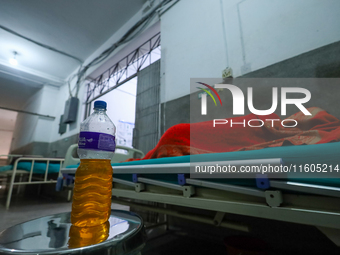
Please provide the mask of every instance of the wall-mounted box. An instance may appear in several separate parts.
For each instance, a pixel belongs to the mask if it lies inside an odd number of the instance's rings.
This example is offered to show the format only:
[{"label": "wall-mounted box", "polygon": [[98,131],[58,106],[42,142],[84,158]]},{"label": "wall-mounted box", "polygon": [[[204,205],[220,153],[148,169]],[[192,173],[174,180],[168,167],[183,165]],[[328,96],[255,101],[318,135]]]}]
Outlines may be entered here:
[{"label": "wall-mounted box", "polygon": [[63,123],[72,123],[76,121],[77,117],[79,101],[80,100],[76,97],[72,97],[68,99],[65,104],[65,108],[63,118]]},{"label": "wall-mounted box", "polygon": [[67,128],[67,124],[63,123],[63,115],[60,116],[59,128],[58,133],[61,134],[65,133]]}]

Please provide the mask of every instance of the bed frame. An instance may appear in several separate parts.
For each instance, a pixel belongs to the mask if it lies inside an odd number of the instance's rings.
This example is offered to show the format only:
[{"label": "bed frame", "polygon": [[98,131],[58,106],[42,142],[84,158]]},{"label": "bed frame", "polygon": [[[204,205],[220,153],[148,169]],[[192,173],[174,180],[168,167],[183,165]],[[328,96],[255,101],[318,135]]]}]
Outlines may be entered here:
[{"label": "bed frame", "polygon": [[[19,193],[20,187],[22,185],[39,185],[44,184],[57,183],[57,179],[60,174],[60,170],[65,159],[52,158],[32,157],[21,157],[16,159],[13,165],[13,169],[6,171],[0,173],[2,175],[11,176],[9,186],[6,203],[6,209],[9,209],[14,186],[19,186],[17,193]],[[49,174],[48,170],[50,162],[59,163],[60,165],[59,173],[53,173],[55,177],[47,179]],[[42,162],[46,163],[45,171],[42,178],[40,174],[34,173],[34,162]],[[18,168],[18,164],[20,161],[31,162],[31,167],[30,171],[23,170]],[[29,176],[27,181],[22,178]]]},{"label": "bed frame", "polygon": [[[190,178],[190,163],[168,164],[113,166],[113,186],[112,193],[113,197],[147,201],[214,211],[215,217],[202,222],[248,232],[248,227],[238,223],[223,221],[224,214],[229,213],[295,223],[315,226],[340,247],[340,188],[280,180],[272,180],[259,177],[255,188],[215,182],[207,179],[203,180]],[[178,183],[163,181],[167,178],[161,178],[147,177],[156,174],[172,175]],[[121,201],[117,202],[132,206],[141,207],[144,209],[157,211],[159,208]],[[65,168],[60,171],[64,174],[74,174],[76,169],[72,168]],[[164,214],[174,215],[174,213],[163,209]],[[191,215],[187,219],[195,219],[196,215]],[[225,165],[234,163],[230,161],[225,161]],[[178,213],[177,217],[184,217]]]}]

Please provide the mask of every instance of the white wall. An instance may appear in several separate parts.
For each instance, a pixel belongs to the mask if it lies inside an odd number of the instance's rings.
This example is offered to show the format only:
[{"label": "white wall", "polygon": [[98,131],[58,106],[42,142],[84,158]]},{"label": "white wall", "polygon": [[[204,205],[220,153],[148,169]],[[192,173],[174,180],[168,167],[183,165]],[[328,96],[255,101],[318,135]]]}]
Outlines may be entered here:
[{"label": "white wall", "polygon": [[[55,121],[59,121],[59,117],[54,120],[48,118],[22,113],[18,113],[17,119],[13,135],[13,141],[11,145],[11,150],[14,150],[26,145],[34,141],[37,142],[50,142],[53,128],[54,129]],[[59,88],[46,85],[42,88],[29,99],[28,103],[21,109],[29,112],[56,117],[58,98]]]},{"label": "white wall", "polygon": [[[59,126],[60,116],[64,114],[65,107],[65,103],[69,98],[69,90],[67,85],[63,85],[59,90],[59,92],[56,96],[57,100],[55,102],[55,110],[56,110],[55,114],[56,118],[53,123],[53,128],[51,131],[51,135],[50,142],[52,142],[65,138],[69,137],[78,133],[79,133],[80,124],[83,120],[85,107],[84,106],[84,102],[85,87],[81,85],[79,92],[79,97],[78,95],[79,101],[77,118],[76,122],[67,125],[67,132],[61,135],[58,132]],[[74,96],[75,90],[74,86],[71,86],[73,94]]]},{"label": "white wall", "polygon": [[16,112],[0,109],[0,155],[4,155],[9,153],[11,143],[16,120],[17,114]]},{"label": "white wall", "polygon": [[56,118],[53,120],[43,117],[39,117],[35,132],[33,139],[34,141],[43,142],[52,142],[52,131],[57,126],[58,128],[59,118],[58,113],[60,102],[58,96],[60,89],[56,87],[48,86],[44,86],[42,89],[41,102],[39,108],[39,114],[48,115]]},{"label": "white wall", "polygon": [[[15,128],[13,134],[13,140],[11,146],[11,151],[19,148],[23,146],[28,144],[33,141],[34,137],[35,130],[37,126],[39,117],[38,116],[30,115],[22,113],[18,113]],[[25,106],[23,106],[21,110],[38,113],[42,98],[43,89],[41,89],[33,95],[28,101]]]},{"label": "white wall", "polygon": [[268,1],[262,0],[181,0],[161,17],[162,49],[162,63],[161,67],[162,79],[162,86],[161,101],[165,102],[189,94],[189,84],[190,78],[218,78],[222,76],[222,70],[229,66],[233,69],[234,77],[253,71],[340,40],[340,0],[285,0],[272,0]]},{"label": "white wall", "polygon": [[0,155],[5,155],[9,154],[10,147],[12,139],[13,131],[4,131],[0,130]]}]

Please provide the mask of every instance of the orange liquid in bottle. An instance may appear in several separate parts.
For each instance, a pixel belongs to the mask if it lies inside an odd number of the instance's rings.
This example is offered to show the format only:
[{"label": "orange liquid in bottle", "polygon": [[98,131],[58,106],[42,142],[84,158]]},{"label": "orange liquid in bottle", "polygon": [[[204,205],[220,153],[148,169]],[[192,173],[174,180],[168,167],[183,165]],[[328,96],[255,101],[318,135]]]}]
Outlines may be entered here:
[{"label": "orange liquid in bottle", "polygon": [[103,159],[81,159],[81,163],[76,172],[75,177],[75,182],[72,206],[71,219],[72,225],[79,227],[90,227],[99,225],[104,223],[109,219],[111,211],[112,183],[112,168],[109,160]]},{"label": "orange liquid in bottle", "polygon": [[109,221],[108,221],[103,224],[97,226],[89,227],[77,227],[73,225],[71,227],[69,233],[69,238],[68,247],[71,248],[75,248],[87,246],[96,244],[100,243],[104,241],[108,238],[109,234],[109,229],[110,225]]}]

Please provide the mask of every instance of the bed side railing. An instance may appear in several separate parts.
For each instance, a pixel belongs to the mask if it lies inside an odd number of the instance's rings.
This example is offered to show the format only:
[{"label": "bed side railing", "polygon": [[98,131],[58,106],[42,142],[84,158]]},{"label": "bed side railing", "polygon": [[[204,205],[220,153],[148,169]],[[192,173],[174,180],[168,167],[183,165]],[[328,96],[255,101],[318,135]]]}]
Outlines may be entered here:
[{"label": "bed side railing", "polygon": [[[9,209],[12,194],[14,185],[40,184],[52,183],[56,183],[57,182],[57,178],[56,179],[47,180],[50,162],[59,162],[59,168],[58,177],[61,173],[60,170],[61,170],[64,159],[62,158],[45,158],[35,157],[37,158],[29,157],[23,157],[15,160],[12,171],[12,174],[9,187],[6,204],[6,209]],[[34,164],[37,162],[42,162],[46,163],[45,171],[43,180],[34,181],[32,180],[34,172]],[[29,172],[27,171],[23,172],[23,170],[17,169],[18,167],[18,163],[21,161],[26,161],[24,162],[30,161],[31,163],[31,167]],[[29,176],[28,181],[21,181],[21,177],[19,181],[20,182],[15,182],[15,179],[16,175],[20,170],[20,174],[29,174]]]}]

